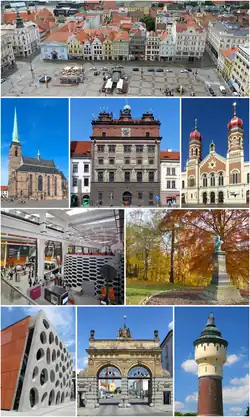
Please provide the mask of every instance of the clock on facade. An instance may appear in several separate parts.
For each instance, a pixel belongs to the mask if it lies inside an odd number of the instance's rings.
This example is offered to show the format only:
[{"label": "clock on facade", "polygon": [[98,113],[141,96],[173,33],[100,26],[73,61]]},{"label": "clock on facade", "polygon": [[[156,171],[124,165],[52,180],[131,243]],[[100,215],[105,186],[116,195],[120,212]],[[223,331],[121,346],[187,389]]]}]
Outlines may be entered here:
[{"label": "clock on facade", "polygon": [[130,136],[131,129],[129,128],[123,128],[121,129],[122,135],[123,136]]}]

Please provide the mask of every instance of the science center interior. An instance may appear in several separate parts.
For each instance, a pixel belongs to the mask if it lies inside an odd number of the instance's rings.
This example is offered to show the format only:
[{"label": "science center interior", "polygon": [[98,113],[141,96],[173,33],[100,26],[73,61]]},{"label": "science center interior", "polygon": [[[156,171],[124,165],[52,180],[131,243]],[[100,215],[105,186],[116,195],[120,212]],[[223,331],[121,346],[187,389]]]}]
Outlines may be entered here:
[{"label": "science center interior", "polygon": [[124,226],[124,210],[86,208],[82,209],[76,208],[74,209],[37,210],[29,209],[1,209],[1,266],[2,304],[23,305],[31,304],[50,305],[77,305],[124,304],[124,250],[123,246]]}]

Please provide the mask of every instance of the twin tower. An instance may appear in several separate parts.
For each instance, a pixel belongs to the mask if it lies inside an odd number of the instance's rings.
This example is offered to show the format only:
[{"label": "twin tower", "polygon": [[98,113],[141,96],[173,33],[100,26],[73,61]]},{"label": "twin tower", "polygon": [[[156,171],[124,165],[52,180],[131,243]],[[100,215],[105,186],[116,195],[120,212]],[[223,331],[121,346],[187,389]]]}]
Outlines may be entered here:
[{"label": "twin tower", "polygon": [[215,320],[213,314],[211,313],[208,318],[207,323],[199,338],[194,341],[195,351],[195,360],[198,365],[199,391],[198,400],[198,416],[223,416],[223,411],[222,385],[223,373],[223,366],[226,361],[226,354],[228,343],[222,336],[221,332],[218,329],[215,324]]}]

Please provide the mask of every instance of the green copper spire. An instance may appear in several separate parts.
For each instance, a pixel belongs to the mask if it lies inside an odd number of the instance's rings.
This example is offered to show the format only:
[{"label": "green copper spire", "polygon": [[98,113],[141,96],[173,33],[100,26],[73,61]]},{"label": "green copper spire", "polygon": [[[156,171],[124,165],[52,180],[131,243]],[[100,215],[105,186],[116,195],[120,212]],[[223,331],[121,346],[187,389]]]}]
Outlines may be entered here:
[{"label": "green copper spire", "polygon": [[14,120],[13,130],[12,137],[12,142],[20,143],[19,140],[18,129],[17,116],[16,109],[15,107]]},{"label": "green copper spire", "polygon": [[23,28],[24,26],[24,24],[19,12],[18,7],[16,9],[16,28]]}]

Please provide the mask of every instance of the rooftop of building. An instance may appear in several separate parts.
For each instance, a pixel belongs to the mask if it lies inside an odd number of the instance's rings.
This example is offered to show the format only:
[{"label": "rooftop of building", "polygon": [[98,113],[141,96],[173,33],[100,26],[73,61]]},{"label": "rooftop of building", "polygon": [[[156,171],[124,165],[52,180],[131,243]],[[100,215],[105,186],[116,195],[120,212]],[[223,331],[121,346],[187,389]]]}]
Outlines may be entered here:
[{"label": "rooftop of building", "polygon": [[217,22],[210,22],[210,26],[211,24],[215,30],[221,33],[225,33],[229,35],[240,36],[245,36],[249,35],[249,29],[247,28],[242,28],[239,23],[230,22],[224,21],[226,22],[215,21]]},{"label": "rooftop of building", "polygon": [[235,57],[238,50],[238,48],[228,48],[230,49],[221,50],[220,53],[221,54],[226,58],[227,58],[231,61],[234,60]]},{"label": "rooftop of building", "polygon": [[8,186],[1,186],[1,191],[8,191]]},{"label": "rooftop of building", "polygon": [[70,144],[70,149],[71,157],[78,156],[90,156],[92,147],[92,142],[90,141],[71,141]]},{"label": "rooftop of building", "polygon": [[161,162],[163,160],[180,160],[180,152],[172,151],[173,150],[169,150],[167,151],[160,151],[160,158]]}]

